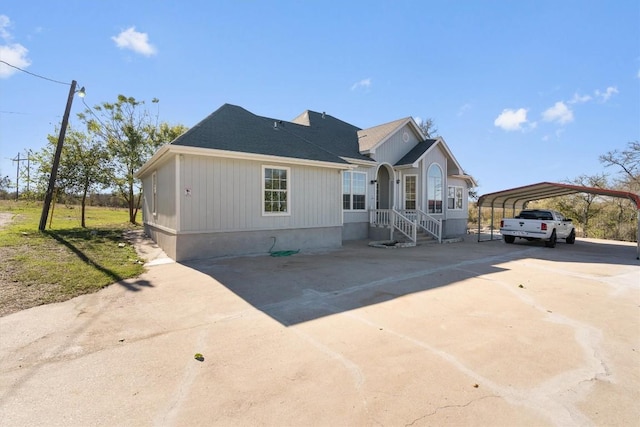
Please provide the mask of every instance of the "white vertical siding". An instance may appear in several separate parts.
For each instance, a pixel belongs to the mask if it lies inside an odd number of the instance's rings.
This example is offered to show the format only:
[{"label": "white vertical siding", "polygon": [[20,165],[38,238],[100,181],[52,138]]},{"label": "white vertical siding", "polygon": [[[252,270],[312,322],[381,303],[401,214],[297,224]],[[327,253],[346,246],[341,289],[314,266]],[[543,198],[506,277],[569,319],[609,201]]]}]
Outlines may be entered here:
[{"label": "white vertical siding", "polygon": [[[144,222],[174,230],[176,230],[177,222],[175,197],[173,190],[175,187],[175,157],[171,157],[169,160],[161,164],[152,172],[146,175],[142,182],[144,199],[143,208]],[[156,173],[157,185],[157,198],[156,215],[154,216],[152,210],[153,188],[152,184],[154,171]]]},{"label": "white vertical siding", "polygon": [[180,205],[181,209],[181,230],[189,232],[204,231],[226,231],[321,227],[341,225],[341,175],[338,169],[293,165],[280,165],[270,162],[269,166],[280,166],[290,168],[288,200],[291,215],[283,216],[275,216],[263,215],[262,196],[262,166],[267,163],[256,161],[184,155],[182,159],[180,179],[184,188],[191,188],[191,195],[186,195],[182,189]]},{"label": "white vertical siding", "polygon": [[[419,141],[409,126],[405,126],[400,129],[379,147],[377,148],[375,153],[373,156],[378,163],[382,163],[386,162],[392,165],[395,164],[414,147],[418,144]],[[409,136],[409,139],[406,143],[403,139],[403,135],[405,130]]]}]

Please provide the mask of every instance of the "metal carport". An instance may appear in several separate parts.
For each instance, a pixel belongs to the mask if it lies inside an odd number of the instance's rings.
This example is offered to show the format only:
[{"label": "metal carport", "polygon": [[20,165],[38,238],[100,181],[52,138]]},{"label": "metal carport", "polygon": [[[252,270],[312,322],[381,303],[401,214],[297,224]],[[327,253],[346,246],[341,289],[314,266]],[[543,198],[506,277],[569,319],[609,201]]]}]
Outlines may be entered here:
[{"label": "metal carport", "polygon": [[481,207],[491,207],[491,239],[493,239],[493,220],[495,207],[502,208],[504,217],[507,209],[511,209],[514,216],[516,211],[526,208],[527,203],[532,201],[561,196],[579,193],[585,193],[620,198],[626,198],[632,201],[635,205],[638,212],[637,249],[636,254],[638,259],[640,259],[640,196],[636,193],[592,187],[587,187],[568,184],[545,182],[509,189],[480,196],[478,200],[478,241],[480,241],[481,213]]}]

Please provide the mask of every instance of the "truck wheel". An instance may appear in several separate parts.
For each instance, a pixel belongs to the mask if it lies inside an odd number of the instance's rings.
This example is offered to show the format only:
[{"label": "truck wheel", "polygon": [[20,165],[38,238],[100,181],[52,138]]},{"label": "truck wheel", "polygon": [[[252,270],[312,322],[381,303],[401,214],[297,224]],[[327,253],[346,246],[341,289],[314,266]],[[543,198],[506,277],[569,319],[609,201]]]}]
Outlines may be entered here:
[{"label": "truck wheel", "polygon": [[552,234],[549,240],[547,241],[545,241],[545,246],[550,248],[554,248],[556,244],[557,238],[555,230],[553,230]]},{"label": "truck wheel", "polygon": [[575,242],[575,238],[576,238],[575,234],[575,230],[572,230],[570,234],[566,239],[566,243],[569,244],[574,244]]},{"label": "truck wheel", "polygon": [[515,236],[504,235],[503,238],[505,242],[506,243],[510,244],[514,243],[515,239]]}]

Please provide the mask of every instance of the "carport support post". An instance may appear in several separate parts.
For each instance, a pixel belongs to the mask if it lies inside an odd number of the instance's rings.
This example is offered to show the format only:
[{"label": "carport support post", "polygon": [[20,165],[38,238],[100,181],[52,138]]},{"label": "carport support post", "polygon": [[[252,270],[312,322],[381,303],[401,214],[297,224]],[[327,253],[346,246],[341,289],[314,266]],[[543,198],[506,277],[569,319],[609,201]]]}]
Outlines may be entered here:
[{"label": "carport support post", "polygon": [[478,204],[478,224],[477,237],[479,243],[480,241],[481,221],[481,206],[479,202]]}]

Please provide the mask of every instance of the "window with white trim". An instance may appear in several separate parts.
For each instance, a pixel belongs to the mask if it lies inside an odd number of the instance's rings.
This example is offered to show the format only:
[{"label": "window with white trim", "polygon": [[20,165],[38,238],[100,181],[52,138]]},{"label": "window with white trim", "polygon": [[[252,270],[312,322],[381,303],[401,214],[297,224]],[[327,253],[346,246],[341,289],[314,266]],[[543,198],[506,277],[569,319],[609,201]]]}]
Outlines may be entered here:
[{"label": "window with white trim", "polygon": [[417,203],[417,175],[404,175],[404,183],[405,205],[405,209],[410,210],[416,209]]},{"label": "window with white trim", "polygon": [[367,177],[366,173],[359,172],[345,171],[343,174],[343,188],[342,192],[343,198],[343,210],[366,210],[366,181]]},{"label": "window with white trim", "polygon": [[288,215],[290,212],[289,200],[290,172],[290,168],[267,166],[262,166],[263,176],[262,182],[263,186],[263,215]]},{"label": "window with white trim", "polygon": [[427,178],[427,202],[428,213],[435,214],[443,213],[443,179],[442,170],[439,165],[434,163],[429,168]]},{"label": "window with white trim", "polygon": [[157,215],[157,172],[153,172],[152,175],[152,195],[151,206],[152,214],[155,218]]},{"label": "window with white trim", "polygon": [[463,210],[463,188],[458,186],[448,186],[448,190],[447,207],[450,210]]}]

